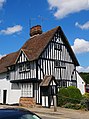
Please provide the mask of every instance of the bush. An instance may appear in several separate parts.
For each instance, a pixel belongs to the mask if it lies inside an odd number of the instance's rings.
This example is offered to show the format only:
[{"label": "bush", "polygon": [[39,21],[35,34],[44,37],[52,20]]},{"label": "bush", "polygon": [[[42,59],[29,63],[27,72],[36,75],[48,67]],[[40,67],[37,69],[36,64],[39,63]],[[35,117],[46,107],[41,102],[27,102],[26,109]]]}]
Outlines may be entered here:
[{"label": "bush", "polygon": [[82,98],[82,95],[79,89],[73,86],[69,86],[67,89],[69,94],[69,102],[77,104],[78,102],[79,104]]},{"label": "bush", "polygon": [[89,98],[84,98],[80,101],[82,102],[80,103],[83,108],[85,108],[85,110],[89,110]]},{"label": "bush", "polygon": [[89,98],[89,93],[86,93],[82,96],[85,98]]},{"label": "bush", "polygon": [[67,103],[68,101],[69,93],[68,95],[68,90],[65,88],[60,88],[60,89],[58,93],[58,105],[61,106]]},{"label": "bush", "polygon": [[82,95],[79,89],[73,86],[70,86],[66,88],[60,88],[60,89],[58,93],[58,105],[61,106],[66,104],[67,103],[79,104],[82,98]]},{"label": "bush", "polygon": [[63,107],[65,108],[74,109],[78,110],[82,108],[80,104],[78,104],[66,103]]}]

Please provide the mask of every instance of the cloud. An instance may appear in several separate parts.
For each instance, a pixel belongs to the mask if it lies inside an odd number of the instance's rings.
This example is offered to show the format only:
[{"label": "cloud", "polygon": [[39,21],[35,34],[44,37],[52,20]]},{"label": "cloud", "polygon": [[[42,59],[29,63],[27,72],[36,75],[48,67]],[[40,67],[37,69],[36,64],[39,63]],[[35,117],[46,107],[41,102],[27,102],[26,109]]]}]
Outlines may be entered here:
[{"label": "cloud", "polygon": [[22,26],[20,25],[15,25],[17,26],[9,27],[5,30],[1,30],[0,33],[2,34],[9,35],[22,31]]},{"label": "cloud", "polygon": [[83,39],[76,38],[74,42],[74,44],[75,45],[71,46],[74,52],[78,54],[79,53],[89,52],[89,41],[87,41]]},{"label": "cloud", "polygon": [[82,24],[82,25],[77,22],[75,23],[75,27],[76,26],[83,30],[88,30],[89,28],[89,21],[85,22],[87,23]]},{"label": "cloud", "polygon": [[70,14],[82,11],[83,10],[89,10],[89,1],[87,0],[47,0],[49,4],[50,10],[53,10],[54,14],[55,17],[59,19],[61,19],[65,17]]},{"label": "cloud", "polygon": [[87,67],[78,66],[77,69],[78,72],[89,72],[89,66]]},{"label": "cloud", "polygon": [[6,4],[6,0],[0,0],[0,9],[2,9],[4,4],[5,2]]},{"label": "cloud", "polygon": [[1,55],[0,53],[0,59],[5,56],[7,55]]}]

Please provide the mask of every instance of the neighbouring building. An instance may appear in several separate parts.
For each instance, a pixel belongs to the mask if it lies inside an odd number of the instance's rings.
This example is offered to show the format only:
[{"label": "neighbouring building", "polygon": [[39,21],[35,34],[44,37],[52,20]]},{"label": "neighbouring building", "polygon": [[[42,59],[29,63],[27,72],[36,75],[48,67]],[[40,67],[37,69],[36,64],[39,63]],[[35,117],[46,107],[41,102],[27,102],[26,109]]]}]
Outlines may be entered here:
[{"label": "neighbouring building", "polygon": [[21,105],[25,101],[26,101],[32,105],[35,103],[47,107],[54,105],[53,97],[56,95],[58,88],[63,87],[67,87],[71,85],[73,86],[77,86],[77,81],[76,66],[80,66],[73,51],[69,43],[60,26],[57,27],[44,33],[43,33],[40,25],[38,25],[33,27],[30,30],[30,39],[28,39],[26,43],[16,52],[9,54],[4,57],[3,56],[0,60],[0,103],[8,104],[19,103],[20,100]]},{"label": "neighbouring building", "polygon": [[86,84],[84,80],[84,76],[83,78],[80,72],[79,74],[78,70],[76,73],[77,75],[77,87],[81,92],[81,94],[84,94],[86,91]]},{"label": "neighbouring building", "polygon": [[[82,92],[84,92],[82,94],[86,93],[85,92],[89,93],[89,72],[81,72],[77,75],[79,75],[78,79],[80,83],[81,81],[81,86],[78,86],[81,91]],[[82,86],[82,90],[81,88]]]}]

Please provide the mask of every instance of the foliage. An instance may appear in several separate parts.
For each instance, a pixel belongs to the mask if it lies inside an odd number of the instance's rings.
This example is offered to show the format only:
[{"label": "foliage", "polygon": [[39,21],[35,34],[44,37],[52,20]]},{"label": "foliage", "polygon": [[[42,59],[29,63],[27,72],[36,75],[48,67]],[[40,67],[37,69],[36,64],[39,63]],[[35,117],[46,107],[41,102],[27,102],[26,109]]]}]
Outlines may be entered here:
[{"label": "foliage", "polygon": [[84,98],[88,98],[89,100],[89,93],[85,93],[83,96]]},{"label": "foliage", "polygon": [[59,92],[58,93],[58,105],[61,106],[67,103],[69,95],[68,92],[69,91],[65,88],[60,88]]},{"label": "foliage", "polygon": [[89,84],[89,73],[86,73],[83,72],[79,73],[82,78],[86,83],[87,84]]},{"label": "foliage", "polygon": [[87,110],[89,110],[89,98],[84,98],[80,101],[82,102],[80,103],[82,107],[86,109]]},{"label": "foliage", "polygon": [[66,104],[62,106],[65,108],[75,109],[78,110],[82,108],[83,107],[79,104],[66,103]]},{"label": "foliage", "polygon": [[71,86],[67,87],[67,89],[69,94],[69,98],[71,103],[80,103],[81,98],[82,100],[82,95],[79,89],[73,86]]},{"label": "foliage", "polygon": [[60,88],[60,89],[58,93],[58,105],[61,106],[66,104],[69,103],[77,104],[80,103],[81,99],[82,99],[82,95],[79,89],[73,86],[70,86],[66,88]]}]

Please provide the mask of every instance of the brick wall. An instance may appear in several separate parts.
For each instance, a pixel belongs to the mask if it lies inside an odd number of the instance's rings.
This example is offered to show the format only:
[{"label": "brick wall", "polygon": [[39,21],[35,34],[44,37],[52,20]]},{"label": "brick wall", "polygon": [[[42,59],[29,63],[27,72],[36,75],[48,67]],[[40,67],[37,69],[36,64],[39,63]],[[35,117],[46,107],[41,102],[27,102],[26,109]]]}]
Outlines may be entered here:
[{"label": "brick wall", "polygon": [[30,107],[34,107],[36,104],[36,102],[34,98],[25,97],[21,97],[19,101],[19,105],[21,106]]}]

